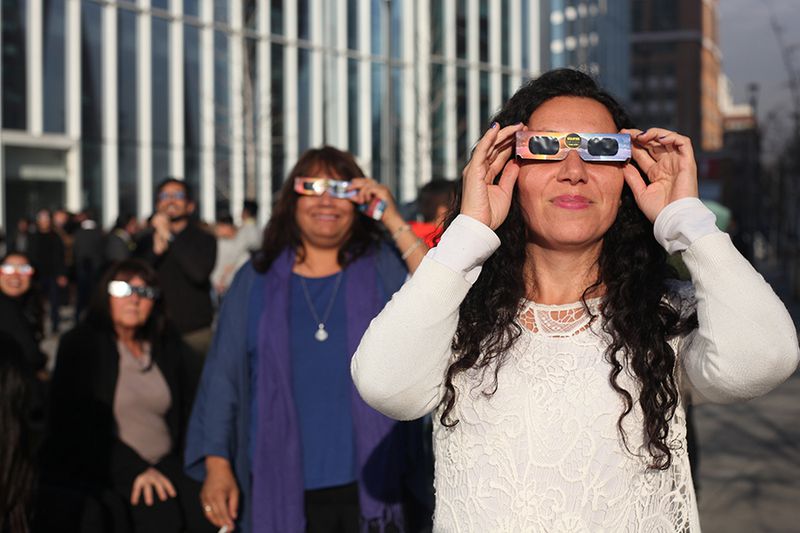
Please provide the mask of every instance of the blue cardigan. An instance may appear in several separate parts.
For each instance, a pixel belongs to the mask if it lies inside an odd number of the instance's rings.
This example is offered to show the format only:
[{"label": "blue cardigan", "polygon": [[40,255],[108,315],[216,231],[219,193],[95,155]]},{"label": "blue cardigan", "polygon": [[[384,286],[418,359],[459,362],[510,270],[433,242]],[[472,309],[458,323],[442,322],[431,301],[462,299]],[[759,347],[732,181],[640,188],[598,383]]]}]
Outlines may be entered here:
[{"label": "blue cardigan", "polygon": [[[211,455],[225,457],[230,461],[241,492],[238,526],[243,533],[251,530],[249,509],[251,482],[251,431],[255,427],[251,415],[253,407],[257,347],[256,343],[258,323],[263,305],[265,275],[255,271],[251,262],[247,262],[238,272],[224,299],[211,349],[206,360],[188,428],[185,456],[185,466],[187,474],[201,482],[205,477],[205,457]],[[403,284],[407,276],[406,267],[393,249],[383,244],[377,251],[376,263],[379,294],[387,301]]]}]

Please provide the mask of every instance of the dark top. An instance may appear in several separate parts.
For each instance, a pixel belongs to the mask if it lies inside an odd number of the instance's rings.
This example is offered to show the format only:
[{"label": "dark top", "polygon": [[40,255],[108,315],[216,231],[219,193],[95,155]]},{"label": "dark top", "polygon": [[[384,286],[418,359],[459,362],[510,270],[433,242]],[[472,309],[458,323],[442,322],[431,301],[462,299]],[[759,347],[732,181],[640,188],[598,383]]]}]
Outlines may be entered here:
[{"label": "dark top", "polygon": [[[86,321],[61,337],[51,389],[50,425],[44,450],[42,472],[48,481],[89,489],[116,486],[131,487],[135,477],[151,465],[127,445],[117,438],[113,404],[119,369],[119,357],[115,338],[111,332],[97,329]],[[173,443],[170,455],[181,461],[186,429],[200,370],[193,353],[174,330],[168,330],[152,347],[152,356],[168,385],[172,398],[172,405],[165,417]]]},{"label": "dark top", "polygon": [[45,233],[33,233],[28,238],[28,255],[33,265],[37,271],[37,275],[43,278],[49,278],[66,274],[64,243],[59,235],[52,231]]},{"label": "dark top", "polygon": [[36,327],[26,316],[22,300],[12,298],[0,292],[0,331],[6,332],[19,344],[32,371],[36,372],[44,368],[46,363],[46,356],[39,348]]},{"label": "dark top", "polygon": [[91,228],[80,228],[74,233],[73,250],[74,263],[77,269],[85,272],[94,273],[98,273],[104,264],[104,256],[105,236],[102,230],[98,227]]},{"label": "dark top", "polygon": [[213,310],[210,292],[211,286],[209,278],[216,262],[216,238],[191,222],[184,230],[176,236],[162,255],[156,255],[153,250],[153,233],[146,235],[137,249],[137,255],[149,262],[157,270],[166,307],[169,311],[169,318],[182,335],[211,325],[213,317]]}]

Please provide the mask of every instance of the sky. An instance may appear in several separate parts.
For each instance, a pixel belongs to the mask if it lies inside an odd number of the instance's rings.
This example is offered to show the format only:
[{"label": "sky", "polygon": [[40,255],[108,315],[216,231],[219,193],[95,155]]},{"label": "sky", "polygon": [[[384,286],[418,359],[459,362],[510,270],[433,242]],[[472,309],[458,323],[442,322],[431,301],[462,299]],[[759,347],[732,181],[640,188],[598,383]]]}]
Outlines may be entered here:
[{"label": "sky", "polygon": [[782,28],[785,44],[794,48],[791,58],[795,71],[800,72],[800,0],[720,0],[718,6],[720,44],[723,56],[722,69],[732,82],[735,103],[744,103],[748,101],[747,85],[753,82],[759,83],[758,113],[763,126],[768,126],[764,121],[768,114],[773,117],[771,121],[774,127],[789,132],[792,107],[790,91],[787,82],[789,78],[781,56],[778,42],[770,23],[772,12]]}]

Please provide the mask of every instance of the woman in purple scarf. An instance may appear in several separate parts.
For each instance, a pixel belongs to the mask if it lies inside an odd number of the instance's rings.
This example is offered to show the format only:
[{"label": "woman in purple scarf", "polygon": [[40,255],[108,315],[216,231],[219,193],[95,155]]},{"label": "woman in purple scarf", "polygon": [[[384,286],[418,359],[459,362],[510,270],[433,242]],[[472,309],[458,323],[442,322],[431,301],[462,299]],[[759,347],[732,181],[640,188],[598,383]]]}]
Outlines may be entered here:
[{"label": "woman in purple scarf", "polygon": [[[365,177],[351,154],[327,147],[307,151],[292,169],[275,206],[259,254],[239,271],[223,303],[212,350],[208,355],[190,423],[186,454],[187,472],[204,481],[201,499],[208,519],[217,526],[266,533],[405,531],[401,505],[410,429],[369,408],[354,389],[349,370],[350,359],[371,320],[420,262],[427,250],[401,217],[387,188]],[[378,219],[394,241],[394,246],[386,245]]]}]

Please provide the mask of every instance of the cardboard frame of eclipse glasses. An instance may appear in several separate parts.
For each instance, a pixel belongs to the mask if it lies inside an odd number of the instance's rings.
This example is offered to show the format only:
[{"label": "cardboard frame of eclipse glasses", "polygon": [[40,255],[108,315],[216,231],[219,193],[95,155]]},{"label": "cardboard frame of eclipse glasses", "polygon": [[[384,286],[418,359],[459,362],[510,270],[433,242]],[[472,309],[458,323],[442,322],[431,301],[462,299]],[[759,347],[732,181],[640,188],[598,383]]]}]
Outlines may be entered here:
[{"label": "cardboard frame of eclipse glasses", "polygon": [[588,162],[624,162],[631,158],[631,139],[629,134],[613,133],[574,133],[527,131],[518,131],[516,135],[516,157],[521,159],[540,160],[564,160],[572,149],[577,151],[581,159]]},{"label": "cardboard frame of eclipse glasses", "polygon": [[[327,192],[331,197],[347,199],[352,198],[356,195],[358,191],[354,189],[349,189],[352,182],[318,177],[296,177],[294,180],[294,189],[297,194],[308,196],[322,196]],[[386,208],[386,202],[376,197],[367,203],[358,205],[358,210],[367,216],[376,220],[380,220]]]}]

